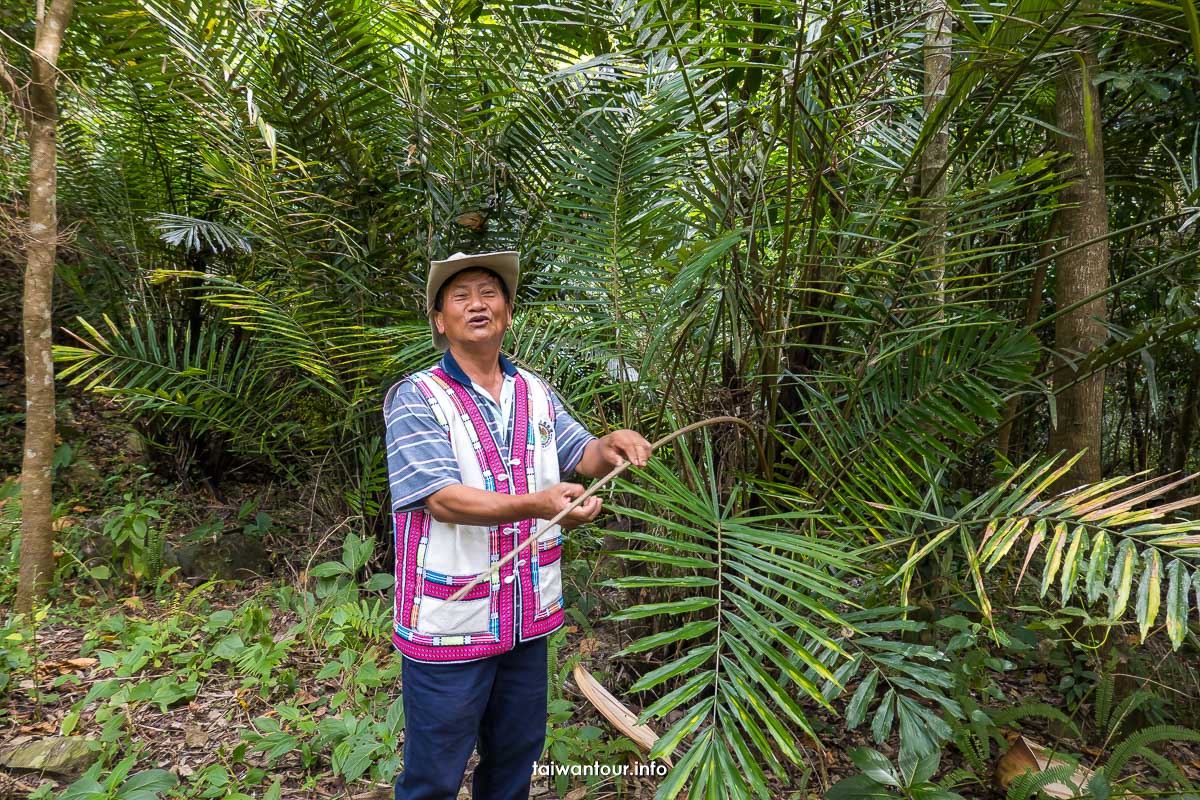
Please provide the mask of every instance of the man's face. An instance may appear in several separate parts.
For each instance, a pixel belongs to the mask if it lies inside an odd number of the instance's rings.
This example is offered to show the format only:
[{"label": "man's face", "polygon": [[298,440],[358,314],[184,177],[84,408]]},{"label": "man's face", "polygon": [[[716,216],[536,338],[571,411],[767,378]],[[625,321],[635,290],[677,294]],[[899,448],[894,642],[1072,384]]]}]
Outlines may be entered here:
[{"label": "man's face", "polygon": [[486,344],[492,345],[498,350],[504,335],[512,321],[512,306],[506,301],[500,282],[494,275],[480,270],[468,269],[456,274],[442,288],[441,311],[434,311],[434,322],[439,332],[447,337],[451,345],[471,347]]}]

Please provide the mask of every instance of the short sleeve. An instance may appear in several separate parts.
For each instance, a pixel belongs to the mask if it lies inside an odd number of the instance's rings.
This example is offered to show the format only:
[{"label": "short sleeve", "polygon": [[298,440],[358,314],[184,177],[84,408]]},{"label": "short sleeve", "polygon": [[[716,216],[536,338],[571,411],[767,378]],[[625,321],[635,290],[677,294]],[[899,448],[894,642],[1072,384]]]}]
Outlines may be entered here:
[{"label": "short sleeve", "polygon": [[547,385],[546,388],[550,397],[553,409],[555,426],[555,435],[561,477],[565,478],[571,475],[582,458],[586,446],[597,437],[592,434],[568,413],[556,392]]},{"label": "short sleeve", "polygon": [[429,495],[447,486],[462,483],[456,459],[446,431],[438,421],[425,398],[411,379],[405,379],[393,386],[386,395],[383,408],[386,430],[386,450],[393,512],[405,511],[422,506]]}]

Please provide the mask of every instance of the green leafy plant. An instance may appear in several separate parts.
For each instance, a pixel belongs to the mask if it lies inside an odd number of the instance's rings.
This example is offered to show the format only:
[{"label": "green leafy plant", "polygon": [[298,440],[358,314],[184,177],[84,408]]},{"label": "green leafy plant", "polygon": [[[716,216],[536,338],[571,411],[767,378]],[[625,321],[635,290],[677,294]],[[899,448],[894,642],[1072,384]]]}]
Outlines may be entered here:
[{"label": "green leafy plant", "polygon": [[862,773],[842,780],[832,786],[825,795],[826,800],[869,800],[875,798],[903,798],[907,800],[965,800],[962,796],[930,781],[939,768],[940,752],[936,750],[918,757],[901,758],[897,769],[883,754],[869,748],[859,747],[849,750],[850,757]]},{"label": "green leafy plant", "polygon": [[629,761],[642,758],[643,753],[633,741],[624,736],[608,736],[601,728],[573,721],[576,704],[560,696],[549,699],[545,749],[542,757],[559,768],[549,767],[555,790],[561,797],[571,791],[573,784],[587,786],[590,797],[602,786],[613,784],[618,795],[626,787],[625,774]]},{"label": "green leafy plant", "polygon": [[[1037,465],[1032,458],[1015,469],[1006,479],[949,516],[923,512],[917,516],[937,527],[900,567],[896,580],[911,574],[912,567],[955,536],[967,561],[981,612],[990,618],[992,605],[983,578],[1024,541],[1024,555],[1014,588],[1019,587],[1036,555],[1043,554],[1039,596],[1044,597],[1057,583],[1060,601],[1066,605],[1077,591],[1090,603],[1106,598],[1108,621],[1115,625],[1130,607],[1135,578],[1140,574],[1134,614],[1143,640],[1158,618],[1166,590],[1165,629],[1174,649],[1184,640],[1191,606],[1190,589],[1197,575],[1195,564],[1200,520],[1168,520],[1168,512],[1200,502],[1196,496],[1156,506],[1146,504],[1190,479],[1166,482],[1162,477],[1123,487],[1134,476],[1120,476],[1039,500],[1039,496],[1068,470],[1083,454],[1079,452],[1063,463],[1054,458]],[[976,539],[978,525],[984,530]]]},{"label": "green leafy plant", "polygon": [[103,533],[111,542],[111,561],[118,569],[120,574],[132,580],[135,585],[144,579],[157,580],[161,573],[163,560],[164,530],[165,522],[160,510],[169,503],[160,499],[140,498],[134,490],[123,493],[124,505],[112,510],[103,527]]},{"label": "green leafy plant", "polygon": [[177,784],[178,780],[172,773],[159,769],[145,770],[130,774],[138,759],[134,756],[126,756],[105,775],[102,762],[98,762],[57,796],[56,800],[159,800],[162,794],[170,790]]},{"label": "green leafy plant", "polygon": [[807,669],[840,686],[840,681],[818,656],[815,647],[823,647],[845,659],[851,654],[821,623],[852,626],[832,609],[851,592],[835,572],[851,570],[857,561],[849,550],[819,536],[822,515],[805,511],[776,514],[742,508],[743,497],[736,487],[727,494],[715,483],[712,449],[707,438],[698,462],[685,449],[678,452],[685,469],[679,473],[653,460],[634,483],[622,483],[618,489],[641,502],[619,506],[619,512],[647,524],[647,532],[616,533],[632,546],[613,554],[648,572],[608,581],[614,587],[660,593],[661,598],[635,604],[608,617],[616,621],[664,621],[663,629],[637,638],[616,655],[668,649],[670,655],[632,684],[630,691],[666,690],[639,715],[642,721],[682,709],[684,715],[661,736],[649,758],[670,754],[688,738],[686,750],[660,788],[664,797],[675,797],[694,774],[691,792],[700,792],[711,774],[721,774],[729,792],[764,795],[767,791],[767,770],[784,777],[782,758],[799,763],[803,757],[790,726],[816,737],[798,698],[804,697],[833,710]]},{"label": "green leafy plant", "polygon": [[[824,691],[830,696],[857,677],[860,682],[846,704],[845,721],[848,728],[855,729],[871,717],[870,729],[875,742],[882,744],[897,726],[901,734],[902,754],[914,757],[936,752],[953,733],[943,716],[957,719],[963,716],[962,707],[952,696],[955,679],[948,656],[936,647],[898,640],[898,634],[923,632],[928,626],[924,623],[898,618],[901,608],[876,608],[844,615],[849,633],[837,642],[843,650],[852,654],[848,661],[833,665],[835,681],[826,681]],[[835,652],[827,649],[818,656],[827,662],[833,660]],[[934,701],[935,709],[927,708],[922,701]]]}]

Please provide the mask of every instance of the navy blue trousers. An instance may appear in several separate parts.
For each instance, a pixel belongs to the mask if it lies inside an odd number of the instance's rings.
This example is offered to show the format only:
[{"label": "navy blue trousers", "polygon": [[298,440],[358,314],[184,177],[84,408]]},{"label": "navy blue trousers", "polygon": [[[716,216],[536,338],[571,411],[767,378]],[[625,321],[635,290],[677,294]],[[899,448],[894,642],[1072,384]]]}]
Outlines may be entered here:
[{"label": "navy blue trousers", "polygon": [[456,800],[471,751],[477,747],[481,758],[474,772],[472,800],[528,800],[533,766],[543,753],[547,718],[547,656],[546,637],[518,645],[515,649],[500,655],[462,664],[432,664],[402,658],[402,692],[405,721],[403,768],[395,783],[395,800]]}]

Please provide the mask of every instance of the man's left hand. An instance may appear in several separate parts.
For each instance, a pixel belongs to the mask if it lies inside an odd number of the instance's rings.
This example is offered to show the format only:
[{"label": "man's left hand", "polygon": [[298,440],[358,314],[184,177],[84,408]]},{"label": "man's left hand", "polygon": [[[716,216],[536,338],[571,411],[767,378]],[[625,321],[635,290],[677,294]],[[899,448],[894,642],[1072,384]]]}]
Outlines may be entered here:
[{"label": "man's left hand", "polygon": [[599,456],[612,467],[619,466],[627,461],[638,467],[643,467],[647,464],[652,451],[650,443],[640,434],[635,431],[627,429],[621,429],[608,434],[598,440]]}]

